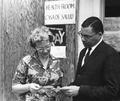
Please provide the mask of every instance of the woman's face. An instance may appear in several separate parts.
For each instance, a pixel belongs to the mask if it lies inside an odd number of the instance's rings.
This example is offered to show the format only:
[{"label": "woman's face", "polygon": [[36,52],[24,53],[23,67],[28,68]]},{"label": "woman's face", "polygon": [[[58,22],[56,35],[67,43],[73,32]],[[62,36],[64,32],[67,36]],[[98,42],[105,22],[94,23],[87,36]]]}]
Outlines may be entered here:
[{"label": "woman's face", "polygon": [[36,50],[39,52],[37,53],[43,57],[46,57],[50,55],[51,45],[49,41],[50,40],[45,40],[41,42],[37,42],[36,45]]}]

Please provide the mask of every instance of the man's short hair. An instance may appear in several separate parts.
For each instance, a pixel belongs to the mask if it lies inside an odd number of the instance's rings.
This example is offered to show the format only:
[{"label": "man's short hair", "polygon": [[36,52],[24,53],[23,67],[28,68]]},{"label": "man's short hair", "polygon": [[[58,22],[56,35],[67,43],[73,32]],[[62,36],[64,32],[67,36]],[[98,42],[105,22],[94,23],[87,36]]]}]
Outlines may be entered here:
[{"label": "man's short hair", "polygon": [[103,35],[104,31],[102,21],[97,17],[92,16],[92,17],[87,18],[82,24],[81,26],[84,28],[87,27],[92,27],[92,30],[96,33],[97,33],[101,32]]}]

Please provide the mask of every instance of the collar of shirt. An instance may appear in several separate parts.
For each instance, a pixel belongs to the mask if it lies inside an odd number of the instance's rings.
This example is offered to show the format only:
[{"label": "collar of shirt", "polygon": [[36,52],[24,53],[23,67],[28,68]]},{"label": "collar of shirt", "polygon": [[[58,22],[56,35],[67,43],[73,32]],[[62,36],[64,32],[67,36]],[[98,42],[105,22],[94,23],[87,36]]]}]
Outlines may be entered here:
[{"label": "collar of shirt", "polygon": [[[97,46],[102,42],[103,38],[102,36],[100,40],[96,45],[95,45],[92,47],[91,48],[90,54],[94,51]],[[87,50],[88,52],[88,49]]]},{"label": "collar of shirt", "polygon": [[[91,54],[100,43],[102,42],[103,38],[102,36],[100,40],[98,43],[92,47],[91,46],[90,56]],[[83,66],[85,57],[88,51],[88,49],[87,49],[85,54],[83,58],[81,66]]]}]

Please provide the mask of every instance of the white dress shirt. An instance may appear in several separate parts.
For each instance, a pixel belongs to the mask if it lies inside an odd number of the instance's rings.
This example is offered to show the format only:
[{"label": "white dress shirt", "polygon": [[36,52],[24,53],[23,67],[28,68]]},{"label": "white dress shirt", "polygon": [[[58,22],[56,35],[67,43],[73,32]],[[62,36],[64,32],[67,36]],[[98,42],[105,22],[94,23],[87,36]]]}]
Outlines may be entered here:
[{"label": "white dress shirt", "polygon": [[[102,42],[103,38],[102,36],[100,40],[96,45],[95,44],[92,48],[91,46],[90,56],[92,53],[98,45]],[[85,57],[88,51],[88,49],[87,49],[83,58],[81,66],[85,65],[84,64]]]}]

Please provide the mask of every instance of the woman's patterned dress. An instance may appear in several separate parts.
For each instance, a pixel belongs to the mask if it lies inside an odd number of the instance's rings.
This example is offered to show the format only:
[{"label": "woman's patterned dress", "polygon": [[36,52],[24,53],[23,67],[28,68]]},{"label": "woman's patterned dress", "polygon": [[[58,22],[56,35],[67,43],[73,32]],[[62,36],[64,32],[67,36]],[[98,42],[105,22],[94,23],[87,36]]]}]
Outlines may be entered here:
[{"label": "woman's patterned dress", "polygon": [[50,57],[47,67],[46,71],[45,69],[44,69],[42,64],[40,60],[39,61],[36,54],[35,54],[31,56],[29,55],[25,56],[20,62],[15,73],[13,80],[13,85],[15,84],[19,84],[36,83],[43,87],[39,91],[35,93],[31,93],[30,91],[20,94],[19,97],[20,101],[55,101],[56,92],[55,89],[47,88],[44,87],[45,86],[50,85],[54,85],[52,86],[56,87],[61,85],[61,78],[63,77],[63,73],[60,68],[60,60],[55,58],[51,56]]}]

